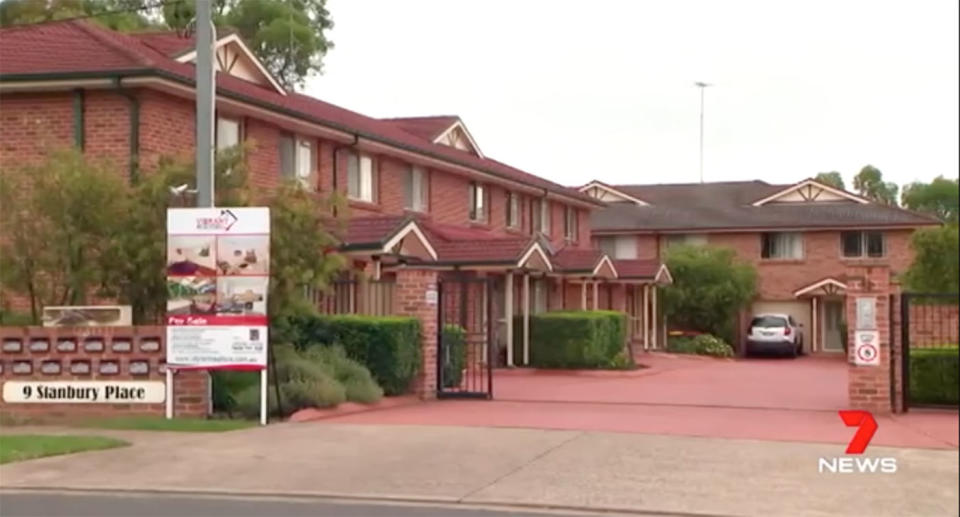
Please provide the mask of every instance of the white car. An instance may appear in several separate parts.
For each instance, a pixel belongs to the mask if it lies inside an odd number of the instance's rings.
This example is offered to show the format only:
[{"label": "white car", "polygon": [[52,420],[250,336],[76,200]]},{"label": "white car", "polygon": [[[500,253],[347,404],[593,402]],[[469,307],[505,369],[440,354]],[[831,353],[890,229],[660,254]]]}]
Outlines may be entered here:
[{"label": "white car", "polygon": [[755,314],[751,321],[747,341],[747,353],[768,352],[785,353],[795,357],[802,353],[803,341],[802,327],[791,315],[778,313]]}]

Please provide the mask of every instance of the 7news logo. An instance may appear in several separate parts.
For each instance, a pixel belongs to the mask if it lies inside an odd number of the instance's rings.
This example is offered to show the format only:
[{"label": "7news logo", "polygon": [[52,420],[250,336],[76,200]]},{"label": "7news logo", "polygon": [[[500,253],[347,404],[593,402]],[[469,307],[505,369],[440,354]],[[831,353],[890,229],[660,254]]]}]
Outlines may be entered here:
[{"label": "7news logo", "polygon": [[[858,473],[875,473],[892,474],[897,472],[897,462],[895,457],[857,457],[843,456],[845,457],[819,458],[818,468],[820,473],[839,473],[843,474]],[[856,432],[849,443],[845,452],[849,455],[862,455],[879,427],[871,412],[859,410],[840,410],[839,416],[847,427],[858,427]]]}]

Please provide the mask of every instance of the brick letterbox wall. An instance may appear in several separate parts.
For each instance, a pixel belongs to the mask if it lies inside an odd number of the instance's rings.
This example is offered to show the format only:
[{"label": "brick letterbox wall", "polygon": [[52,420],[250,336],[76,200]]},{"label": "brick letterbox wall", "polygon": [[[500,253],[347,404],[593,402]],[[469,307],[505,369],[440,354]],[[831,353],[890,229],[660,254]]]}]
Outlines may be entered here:
[{"label": "brick letterbox wall", "polygon": [[[0,327],[0,383],[12,381],[165,381],[165,326],[134,326],[127,327]],[[0,398],[0,412],[10,415],[51,419],[139,414],[164,415],[165,404],[123,403],[9,403]],[[174,373],[174,411],[176,416],[205,416],[208,411],[208,373],[195,371],[180,371]]]}]

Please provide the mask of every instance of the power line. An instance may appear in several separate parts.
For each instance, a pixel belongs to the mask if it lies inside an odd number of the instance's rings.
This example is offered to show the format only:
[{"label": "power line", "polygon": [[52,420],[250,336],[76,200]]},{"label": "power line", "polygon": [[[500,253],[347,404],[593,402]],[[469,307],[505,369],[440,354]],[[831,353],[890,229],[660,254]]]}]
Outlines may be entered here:
[{"label": "power line", "polygon": [[[3,28],[33,26],[54,23],[95,18],[112,15],[133,13],[161,8],[167,5],[181,3],[185,0],[164,0],[134,8],[130,8],[107,10],[89,14],[60,18],[52,18],[35,22],[17,23],[2,26]],[[47,14],[53,14],[48,12]]]}]

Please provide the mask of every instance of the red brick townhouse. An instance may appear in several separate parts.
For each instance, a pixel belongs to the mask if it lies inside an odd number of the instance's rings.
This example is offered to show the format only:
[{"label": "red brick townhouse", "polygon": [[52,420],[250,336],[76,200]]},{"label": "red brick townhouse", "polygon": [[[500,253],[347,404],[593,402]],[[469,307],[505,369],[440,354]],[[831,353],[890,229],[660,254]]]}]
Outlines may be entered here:
[{"label": "red brick townhouse", "polygon": [[[776,312],[791,314],[804,327],[804,349],[809,352],[843,352],[841,325],[844,320],[845,271],[848,266],[888,265],[894,274],[904,271],[913,260],[908,240],[916,228],[941,224],[930,217],[879,203],[808,179],[792,185],[775,185],[760,181],[726,182],[698,184],[608,185],[595,180],[579,189],[606,204],[606,209],[594,212],[592,223],[594,242],[617,263],[621,259],[656,260],[672,243],[707,244],[734,248],[740,258],[754,265],[758,273],[758,293],[750,313]],[[741,333],[748,322],[748,314],[743,314],[739,326]]]},{"label": "red brick townhouse", "polygon": [[[489,329],[508,362],[521,363],[504,346],[514,334],[512,315],[556,309],[615,308],[632,312],[636,339],[663,333],[655,320],[641,316],[654,313],[657,286],[671,279],[656,257],[613,261],[591,245],[590,213],[604,205],[593,197],[486,157],[458,116],[376,119],[279,87],[239,38],[229,34],[217,40],[216,146],[223,149],[246,141],[255,147],[245,156],[254,188],[265,190],[287,177],[318,193],[342,192],[349,200],[349,221],[341,250],[352,257],[356,280],[323,301],[325,308],[345,312],[394,312],[394,300],[372,285],[389,283],[400,268],[434,270],[442,278],[488,279],[463,311],[476,329]],[[194,141],[194,41],[171,33],[120,34],[78,20],[0,30],[0,170],[41,159],[55,147],[78,146],[91,156],[112,158],[134,182],[139,174],[149,174],[163,155],[193,156]]]}]

